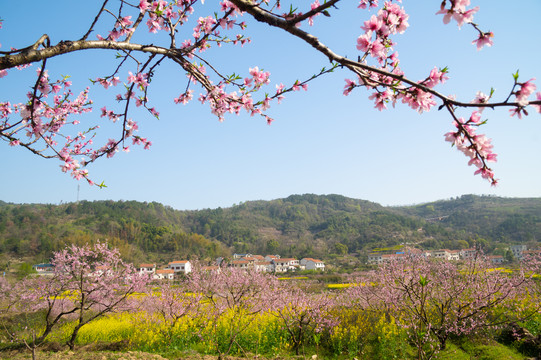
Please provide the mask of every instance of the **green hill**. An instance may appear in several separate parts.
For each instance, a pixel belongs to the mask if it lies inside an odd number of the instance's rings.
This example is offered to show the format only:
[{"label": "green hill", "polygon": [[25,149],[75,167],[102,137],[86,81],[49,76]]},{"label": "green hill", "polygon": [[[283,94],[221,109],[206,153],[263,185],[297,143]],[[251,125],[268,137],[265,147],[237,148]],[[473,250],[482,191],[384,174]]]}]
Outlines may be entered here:
[{"label": "green hill", "polygon": [[147,261],[166,262],[176,258],[197,258],[210,260],[218,256],[230,256],[233,252],[243,253],[247,252],[263,254],[279,253],[284,256],[329,258],[349,254],[359,256],[373,249],[405,244],[427,248],[444,248],[457,249],[480,244],[488,251],[502,252],[507,245],[517,243],[536,244],[541,237],[541,199],[512,199],[483,196],[466,195],[459,198],[406,207],[384,207],[378,204],[337,195],[321,195],[305,194],[269,201],[249,201],[232,207],[191,211],[179,211],[158,203],[144,203],[133,201],[85,201],[60,205],[0,203],[0,253],[3,258],[24,257],[36,261],[47,261],[52,252],[72,243],[81,244],[102,239],[119,248],[126,259],[135,262]]}]

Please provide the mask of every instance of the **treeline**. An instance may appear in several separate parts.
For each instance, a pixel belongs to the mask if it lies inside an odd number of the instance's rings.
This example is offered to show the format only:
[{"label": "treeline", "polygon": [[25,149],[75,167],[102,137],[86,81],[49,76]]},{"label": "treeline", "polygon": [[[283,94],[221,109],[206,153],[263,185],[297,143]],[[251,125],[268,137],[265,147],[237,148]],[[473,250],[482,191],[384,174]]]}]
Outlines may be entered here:
[{"label": "treeline", "polygon": [[105,239],[120,250],[126,259],[133,262],[154,261],[161,263],[180,258],[213,259],[218,256],[229,257],[233,252],[267,254],[278,253],[283,256],[327,258],[334,255],[360,254],[375,248],[383,248],[406,244],[430,249],[439,248],[459,249],[479,245],[490,251],[501,252],[510,244],[522,243],[534,245],[541,236],[541,199],[508,199],[467,195],[454,199],[407,207],[384,207],[376,203],[333,195],[322,196],[306,194],[270,201],[250,201],[228,208],[207,209],[196,211],[179,211],[155,202],[147,203],[132,201],[87,201],[58,205],[28,204],[22,205],[0,202],[0,253],[18,257],[24,256],[46,261],[52,252],[64,248],[66,244],[82,244]]}]

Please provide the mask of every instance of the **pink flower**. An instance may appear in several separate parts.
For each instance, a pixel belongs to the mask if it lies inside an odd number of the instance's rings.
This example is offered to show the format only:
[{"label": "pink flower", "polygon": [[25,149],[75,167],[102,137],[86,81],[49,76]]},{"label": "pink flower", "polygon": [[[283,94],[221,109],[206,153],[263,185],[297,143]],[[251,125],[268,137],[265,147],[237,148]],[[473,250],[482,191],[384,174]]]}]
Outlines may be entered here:
[{"label": "pink flower", "polygon": [[[537,112],[541,113],[541,104],[532,104],[532,108],[533,106],[537,111]],[[537,101],[541,102],[541,92],[538,92],[536,95]]]},{"label": "pink flower", "polygon": [[363,52],[367,52],[368,51],[371,44],[370,36],[368,34],[364,34],[360,36],[359,36],[357,40],[357,49]]},{"label": "pink flower", "polygon": [[519,83],[520,87],[520,88],[515,94],[519,105],[524,106],[528,105],[528,98],[536,89],[536,85],[532,82],[536,79],[534,78],[531,79],[524,83]]},{"label": "pink flower", "polygon": [[355,81],[349,79],[345,79],[346,84],[344,87],[343,94],[346,96],[350,94],[353,89],[357,86],[355,82]]},{"label": "pink flower", "polygon": [[383,24],[382,20],[377,17],[373,14],[370,19],[370,20],[365,21],[363,26],[360,27],[367,33],[370,32],[376,32],[381,28]]},{"label": "pink flower", "polygon": [[479,35],[478,39],[472,41],[472,44],[474,44],[477,46],[477,50],[481,50],[484,45],[489,46],[489,47],[493,45],[493,41],[492,39],[495,35],[491,32],[486,32],[488,33],[483,33]]},{"label": "pink flower", "polygon": [[432,88],[438,84],[440,83],[444,83],[448,78],[446,75],[446,71],[441,71],[436,67],[430,71],[429,80],[426,84],[427,87]]}]

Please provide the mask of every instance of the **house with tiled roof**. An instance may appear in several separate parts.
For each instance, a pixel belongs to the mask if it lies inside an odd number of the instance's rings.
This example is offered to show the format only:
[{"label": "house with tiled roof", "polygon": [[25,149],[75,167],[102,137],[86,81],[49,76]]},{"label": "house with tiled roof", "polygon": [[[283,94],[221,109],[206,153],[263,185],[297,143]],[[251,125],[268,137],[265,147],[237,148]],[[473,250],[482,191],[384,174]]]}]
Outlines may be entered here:
[{"label": "house with tiled roof", "polygon": [[192,271],[192,267],[190,262],[186,260],[178,260],[180,261],[175,261],[169,262],[167,268],[173,270],[174,270],[175,274],[187,274],[191,272]]},{"label": "house with tiled roof", "polygon": [[140,274],[145,275],[145,274],[147,275],[154,274],[156,270],[156,264],[140,264],[137,270]]},{"label": "house with tiled roof", "polygon": [[305,270],[319,270],[324,271],[325,267],[325,265],[323,261],[317,259],[311,258],[304,258],[300,260],[300,264],[302,268],[303,266]]},{"label": "house with tiled roof", "polygon": [[164,279],[168,280],[172,280],[174,279],[175,271],[172,269],[159,269],[158,271],[157,269],[153,275],[153,279],[161,280]]},{"label": "house with tiled roof", "polygon": [[300,267],[299,260],[292,258],[282,258],[278,259],[275,259],[270,262],[274,265],[274,272],[280,272],[295,271],[299,269]]},{"label": "house with tiled roof", "polygon": [[241,269],[247,269],[252,267],[252,263],[250,261],[246,260],[234,260],[229,263],[230,268],[231,267]]},{"label": "house with tiled roof", "polygon": [[53,265],[49,263],[43,263],[41,264],[37,264],[32,266],[32,269],[36,271],[39,275],[50,275],[54,274],[54,265]]},{"label": "house with tiled roof", "polygon": [[254,267],[256,271],[268,272],[272,272],[274,268],[273,264],[271,262],[267,261],[257,261],[254,263]]}]

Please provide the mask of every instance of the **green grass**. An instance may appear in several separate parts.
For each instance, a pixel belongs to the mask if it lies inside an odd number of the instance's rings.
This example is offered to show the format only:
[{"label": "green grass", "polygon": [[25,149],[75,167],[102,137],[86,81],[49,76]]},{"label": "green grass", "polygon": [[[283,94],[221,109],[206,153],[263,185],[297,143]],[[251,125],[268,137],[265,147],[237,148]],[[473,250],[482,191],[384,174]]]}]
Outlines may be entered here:
[{"label": "green grass", "polygon": [[458,344],[449,343],[445,351],[443,351],[436,356],[436,359],[441,360],[523,360],[528,358],[511,347],[507,347],[494,341],[488,341],[484,340],[483,343],[477,343],[473,340],[466,340]]}]

